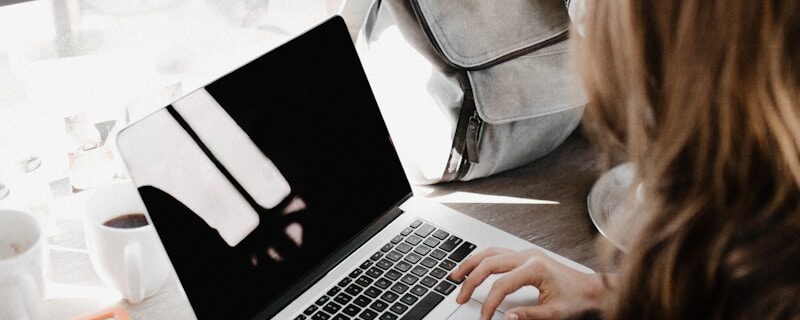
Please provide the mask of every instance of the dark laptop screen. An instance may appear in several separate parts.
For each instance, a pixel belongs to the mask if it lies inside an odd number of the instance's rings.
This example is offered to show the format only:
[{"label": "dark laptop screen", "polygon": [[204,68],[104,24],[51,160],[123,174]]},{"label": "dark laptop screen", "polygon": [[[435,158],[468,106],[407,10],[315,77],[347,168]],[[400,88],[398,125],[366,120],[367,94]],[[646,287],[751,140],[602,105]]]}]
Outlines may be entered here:
[{"label": "dark laptop screen", "polygon": [[[384,213],[411,191],[400,165],[367,80],[343,22],[337,17],[212,83],[205,88],[275,165],[291,187],[291,194],[274,209],[256,208],[260,219],[259,226],[235,247],[228,246],[216,232],[172,196],[154,187],[141,187],[140,191],[151,217],[199,319],[243,319],[255,316],[322,261]],[[170,107],[173,116],[180,122],[180,116]]]}]

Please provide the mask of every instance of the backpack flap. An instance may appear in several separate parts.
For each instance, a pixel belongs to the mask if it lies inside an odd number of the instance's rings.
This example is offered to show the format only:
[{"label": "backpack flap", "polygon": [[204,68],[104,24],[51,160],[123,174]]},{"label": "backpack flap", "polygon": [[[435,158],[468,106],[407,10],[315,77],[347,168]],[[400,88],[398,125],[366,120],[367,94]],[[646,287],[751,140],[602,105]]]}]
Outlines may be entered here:
[{"label": "backpack flap", "polygon": [[585,105],[587,100],[580,84],[580,78],[569,67],[569,50],[567,40],[557,44],[483,70],[468,71],[477,113],[487,123],[497,125],[523,120],[558,112]]},{"label": "backpack flap", "polygon": [[500,2],[480,0],[444,1],[432,0],[412,0],[412,5],[419,21],[437,52],[453,67],[465,69],[468,73],[478,115],[488,124],[502,124],[527,119],[584,105],[587,101],[579,87],[580,79],[567,67],[569,58],[567,37],[570,20],[562,0],[511,0]]},{"label": "backpack flap", "polygon": [[509,0],[500,2],[481,0],[442,1],[438,0],[412,0],[411,2],[418,19],[433,45],[445,60],[457,67],[465,69],[482,69],[514,58],[561,41],[566,38],[570,21],[562,0]]}]

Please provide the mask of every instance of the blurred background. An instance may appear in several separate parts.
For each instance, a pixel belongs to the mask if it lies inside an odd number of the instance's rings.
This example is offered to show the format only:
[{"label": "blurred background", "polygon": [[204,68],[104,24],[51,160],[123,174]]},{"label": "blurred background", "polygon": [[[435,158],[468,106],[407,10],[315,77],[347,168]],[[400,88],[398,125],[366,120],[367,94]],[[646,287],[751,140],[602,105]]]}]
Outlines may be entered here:
[{"label": "blurred background", "polygon": [[[0,0],[0,208],[24,210],[36,216],[44,226],[49,251],[46,271],[48,280],[47,301],[44,310],[47,319],[72,319],[122,301],[119,293],[109,290],[95,275],[89,262],[81,222],[87,191],[129,178],[114,146],[114,134],[128,125],[299,34],[335,14],[342,6],[343,0],[46,0],[34,1]],[[174,279],[155,300],[129,308],[133,317],[167,311],[175,318],[191,318],[191,312]]]},{"label": "blurred background", "polygon": [[[4,1],[0,7],[0,151],[0,183],[5,185],[8,201],[20,203],[15,195],[44,193],[26,189],[25,181],[42,175],[58,189],[87,189],[124,174],[114,162],[113,150],[102,150],[114,132],[232,69],[282,43],[333,14],[340,5],[341,0],[207,0],[187,1],[165,0],[56,0],[52,1]],[[81,171],[89,167],[102,171],[89,174]],[[70,184],[58,179],[71,178]]]}]

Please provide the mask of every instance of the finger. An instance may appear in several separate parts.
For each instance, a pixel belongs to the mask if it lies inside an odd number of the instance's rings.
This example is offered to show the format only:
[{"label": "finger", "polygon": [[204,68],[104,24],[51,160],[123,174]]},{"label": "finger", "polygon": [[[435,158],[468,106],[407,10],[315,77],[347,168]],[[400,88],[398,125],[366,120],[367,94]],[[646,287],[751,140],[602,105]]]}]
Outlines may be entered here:
[{"label": "finger", "polygon": [[538,306],[518,307],[508,310],[505,314],[505,320],[528,320],[551,319],[555,319],[559,317],[557,312],[552,306],[540,305]]},{"label": "finger", "polygon": [[464,260],[455,271],[451,275],[453,279],[457,280],[461,280],[475,268],[484,259],[490,256],[512,252],[508,249],[495,247],[491,247],[480,251]]},{"label": "finger", "polygon": [[462,285],[461,289],[456,301],[460,303],[466,303],[470,298],[474,291],[480,284],[484,282],[487,277],[493,274],[502,273],[510,271],[524,263],[525,259],[524,253],[516,252],[512,252],[484,258],[478,266],[474,268]]},{"label": "finger", "polygon": [[541,284],[543,273],[539,260],[535,259],[529,259],[525,264],[520,267],[515,269],[497,280],[492,286],[482,307],[481,313],[484,318],[488,319],[492,315],[502,302],[506,296],[516,291],[520,288],[527,285],[532,285],[537,286]]}]

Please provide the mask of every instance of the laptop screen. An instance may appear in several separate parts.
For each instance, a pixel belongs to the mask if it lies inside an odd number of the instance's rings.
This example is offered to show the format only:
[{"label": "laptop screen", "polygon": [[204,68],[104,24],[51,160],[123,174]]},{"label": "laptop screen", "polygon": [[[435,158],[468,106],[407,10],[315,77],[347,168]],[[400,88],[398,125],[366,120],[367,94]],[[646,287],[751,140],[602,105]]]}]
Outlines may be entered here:
[{"label": "laptop screen", "polygon": [[[240,237],[223,238],[222,231],[211,227],[208,222],[171,194],[156,186],[142,186],[139,190],[154,224],[197,316],[201,319],[245,319],[257,315],[321,262],[377,219],[411,191],[344,23],[336,17],[206,86],[205,90],[244,132],[271,163],[275,202],[266,208],[234,172],[228,170],[220,151],[235,155],[237,150],[224,150],[225,134],[210,134],[195,127],[190,118],[183,115],[177,102],[168,108],[172,117],[202,148],[205,154],[242,195],[258,217],[252,230]],[[204,146],[205,136],[216,140],[217,147]],[[182,99],[184,105],[194,100]]]}]

